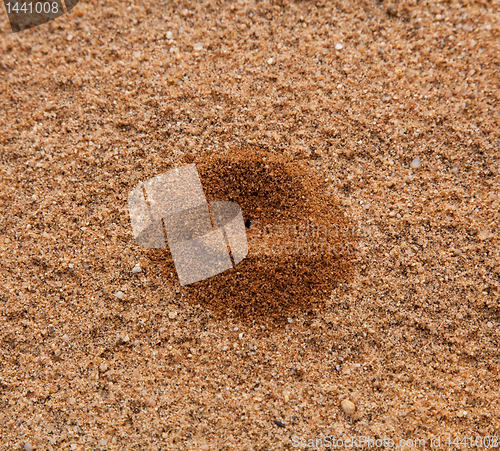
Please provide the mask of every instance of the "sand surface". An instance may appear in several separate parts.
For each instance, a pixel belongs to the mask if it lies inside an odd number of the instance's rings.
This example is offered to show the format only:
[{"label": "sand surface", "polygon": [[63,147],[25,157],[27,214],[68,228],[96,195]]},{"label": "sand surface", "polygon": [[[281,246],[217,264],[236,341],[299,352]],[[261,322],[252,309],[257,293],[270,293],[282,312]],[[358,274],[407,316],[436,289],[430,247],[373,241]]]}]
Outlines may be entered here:
[{"label": "sand surface", "polygon": [[[72,12],[34,29],[12,35],[3,5],[0,20],[0,448],[7,450],[248,450],[325,449],[325,436],[395,440],[364,449],[437,449],[429,440],[440,437],[442,449],[472,449],[500,443],[499,275],[500,3],[495,1],[224,1],[109,1],[82,1]],[[251,245],[248,258],[232,270],[194,286],[180,287],[168,251],[143,249],[134,242],[127,207],[128,192],[141,181],[193,161],[198,165],[208,200],[235,200],[242,206]],[[276,253],[277,228],[263,246],[256,227],[306,224],[333,225],[328,254]],[[300,235],[301,243],[316,242],[318,235]],[[459,436],[480,441],[447,444]]]}]

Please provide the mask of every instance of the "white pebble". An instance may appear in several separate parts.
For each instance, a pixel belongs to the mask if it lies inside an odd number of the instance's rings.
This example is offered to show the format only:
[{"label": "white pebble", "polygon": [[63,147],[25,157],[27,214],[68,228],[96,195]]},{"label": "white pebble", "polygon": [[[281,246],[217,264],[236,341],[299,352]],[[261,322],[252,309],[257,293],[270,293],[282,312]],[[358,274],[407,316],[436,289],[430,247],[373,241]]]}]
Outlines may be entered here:
[{"label": "white pebble", "polygon": [[142,270],[140,266],[138,265],[136,265],[132,270],[133,273],[140,273]]},{"label": "white pebble", "polygon": [[101,446],[105,446],[107,444],[107,440],[103,439],[99,440],[98,444]]},{"label": "white pebble", "polygon": [[200,42],[193,44],[193,48],[195,51],[199,51],[203,50],[203,43],[198,43]]},{"label": "white pebble", "polygon": [[124,297],[124,293],[122,291],[118,291],[115,295],[118,299],[123,299]]},{"label": "white pebble", "polygon": [[173,38],[173,34],[172,31],[167,31],[166,36],[166,38],[170,40],[171,39]]},{"label": "white pebble", "polygon": [[230,348],[227,346],[223,346],[222,349],[224,351],[226,351]]},{"label": "white pebble", "polygon": [[343,48],[343,44],[342,43],[338,43],[335,45],[335,49],[337,50],[341,50]]},{"label": "white pebble", "polygon": [[288,319],[288,323],[292,323],[293,322],[293,318],[288,318],[287,321]]},{"label": "white pebble", "polygon": [[274,59],[272,56],[271,59],[270,57],[267,61],[267,64],[271,65],[272,63],[273,65]]},{"label": "white pebble", "polygon": [[27,442],[24,446],[25,451],[33,451],[33,449],[34,449],[32,445],[28,443]]},{"label": "white pebble", "polygon": [[355,413],[356,408],[355,404],[351,401],[347,399],[343,399],[341,403],[341,406],[343,410],[347,415],[351,415]]},{"label": "white pebble", "polygon": [[487,325],[488,328],[493,328],[494,326],[495,325],[491,322],[488,322]]},{"label": "white pebble", "polygon": [[168,314],[169,319],[175,319],[177,315],[177,312],[175,311],[170,311]]},{"label": "white pebble", "polygon": [[416,157],[411,163],[411,168],[416,169],[420,168],[421,166],[421,159],[418,157]]},{"label": "white pebble", "polygon": [[451,169],[451,172],[455,174],[459,173],[458,172],[458,167],[455,167]]}]

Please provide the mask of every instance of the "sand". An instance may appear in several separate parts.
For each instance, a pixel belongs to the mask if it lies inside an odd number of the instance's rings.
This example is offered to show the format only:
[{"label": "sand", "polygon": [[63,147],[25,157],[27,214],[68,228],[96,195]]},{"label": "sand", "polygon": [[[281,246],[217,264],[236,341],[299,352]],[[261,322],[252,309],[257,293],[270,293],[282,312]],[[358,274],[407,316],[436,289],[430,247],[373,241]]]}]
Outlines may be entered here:
[{"label": "sand", "polygon": [[[325,449],[326,438],[387,440],[366,445],[365,449],[438,449],[465,449],[497,446],[500,434],[499,283],[498,227],[500,199],[499,152],[499,1],[402,2],[250,1],[111,2],[80,2],[73,11],[43,26],[11,35],[5,11],[0,14],[0,260],[0,446],[8,450],[167,449],[228,450]],[[127,208],[128,193],[140,181],[191,162],[197,163],[209,200],[237,200],[242,206],[252,244],[248,258],[233,270],[191,287],[180,287],[167,252],[144,249],[134,243]],[[250,225],[304,223],[339,224],[330,242],[337,253],[317,256],[269,254],[275,235],[260,248]]]}]

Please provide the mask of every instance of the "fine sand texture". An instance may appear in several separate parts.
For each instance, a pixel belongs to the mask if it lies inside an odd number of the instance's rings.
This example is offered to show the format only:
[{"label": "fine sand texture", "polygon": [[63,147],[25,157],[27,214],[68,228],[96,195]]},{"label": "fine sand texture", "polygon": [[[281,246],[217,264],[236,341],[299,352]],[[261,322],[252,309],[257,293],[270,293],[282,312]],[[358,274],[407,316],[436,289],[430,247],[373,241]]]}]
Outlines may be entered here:
[{"label": "fine sand texture", "polygon": [[[36,28],[12,35],[4,5],[0,5],[0,442],[1,450],[262,450],[323,449],[365,437],[373,442],[353,449],[496,449],[500,447],[500,262],[498,232],[500,213],[500,1],[397,1],[257,0],[139,1],[81,1],[71,12]],[[144,249],[134,242],[128,210],[128,193],[140,182],[191,162],[196,164],[208,201],[233,201],[241,206],[249,244],[248,257],[231,270],[192,285],[180,286],[169,249]]]}]

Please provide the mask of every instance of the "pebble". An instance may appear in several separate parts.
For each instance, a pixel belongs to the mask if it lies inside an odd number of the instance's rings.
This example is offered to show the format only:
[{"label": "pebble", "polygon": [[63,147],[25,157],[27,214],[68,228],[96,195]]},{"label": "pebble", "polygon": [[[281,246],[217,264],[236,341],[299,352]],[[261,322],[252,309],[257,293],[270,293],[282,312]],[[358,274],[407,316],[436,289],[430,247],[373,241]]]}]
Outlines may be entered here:
[{"label": "pebble", "polygon": [[98,444],[101,446],[105,446],[107,444],[107,440],[103,439],[99,440]]},{"label": "pebble", "polygon": [[122,291],[118,291],[115,295],[115,297],[117,297],[119,299],[123,299],[124,297],[124,293]]},{"label": "pebble", "polygon": [[133,273],[140,273],[142,271],[141,267],[137,264],[132,270]]},{"label": "pebble", "polygon": [[335,49],[337,50],[341,50],[343,48],[343,44],[342,43],[338,43],[335,45]]},{"label": "pebble", "polygon": [[168,314],[169,319],[175,319],[177,315],[177,312],[175,311],[170,311]]},{"label": "pebble", "polygon": [[196,51],[200,51],[203,50],[203,43],[198,42],[193,45],[193,49]]},{"label": "pebble", "polygon": [[292,323],[293,322],[293,318],[289,318],[287,319],[288,323]]},{"label": "pebble", "polygon": [[274,61],[274,58],[272,57],[267,60],[267,64],[272,65]]},{"label": "pebble", "polygon": [[491,322],[488,322],[487,325],[488,328],[493,328],[494,326],[495,325]]},{"label": "pebble", "polygon": [[483,241],[489,238],[490,238],[490,234],[488,230],[481,230],[478,235],[478,238]]},{"label": "pebble", "polygon": [[166,36],[166,38],[170,40],[171,39],[173,38],[173,34],[172,31],[167,31]]},{"label": "pebble", "polygon": [[99,365],[99,371],[103,373],[107,371],[108,367],[109,366],[105,363],[103,363]]},{"label": "pebble", "polygon": [[455,167],[451,169],[451,172],[455,174],[457,174],[459,169],[457,168],[459,167]]},{"label": "pebble", "polygon": [[24,446],[25,451],[33,451],[34,447],[30,444],[28,443],[27,442]]},{"label": "pebble", "polygon": [[421,166],[421,159],[418,157],[416,157],[411,163],[411,168],[416,169],[420,168]]},{"label": "pebble", "polygon": [[356,412],[356,407],[354,403],[351,401],[347,399],[343,399],[341,403],[341,406],[345,414],[350,415],[354,414],[355,410]]}]

